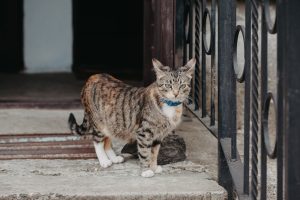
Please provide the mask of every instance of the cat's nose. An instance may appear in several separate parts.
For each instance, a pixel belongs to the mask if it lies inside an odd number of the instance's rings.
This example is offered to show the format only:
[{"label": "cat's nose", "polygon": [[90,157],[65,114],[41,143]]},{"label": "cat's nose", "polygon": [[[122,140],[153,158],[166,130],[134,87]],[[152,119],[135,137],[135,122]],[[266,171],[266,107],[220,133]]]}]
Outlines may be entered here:
[{"label": "cat's nose", "polygon": [[177,97],[179,93],[180,92],[177,91],[173,92],[175,97]]}]

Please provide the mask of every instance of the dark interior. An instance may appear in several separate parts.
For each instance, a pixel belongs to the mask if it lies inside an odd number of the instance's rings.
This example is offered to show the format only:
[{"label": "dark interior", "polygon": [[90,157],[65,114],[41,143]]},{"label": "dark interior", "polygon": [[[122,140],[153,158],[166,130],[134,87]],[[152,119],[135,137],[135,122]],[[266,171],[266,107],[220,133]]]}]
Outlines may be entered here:
[{"label": "dark interior", "polygon": [[[108,73],[120,79],[128,81],[135,84],[139,84],[143,78],[143,1],[139,0],[114,1],[84,0],[73,0],[73,67],[72,65],[73,74],[26,74],[20,73],[24,69],[23,34],[23,10],[24,4],[23,0],[1,0],[0,3],[0,101],[0,107],[14,106],[21,107],[25,105],[35,106],[40,103],[47,108],[47,101],[51,105],[56,105],[60,103],[73,102],[79,102],[81,88],[85,80],[89,75],[97,73]],[[76,75],[77,79],[73,76]]]},{"label": "dark interior", "polygon": [[[73,0],[73,70],[78,77],[89,75],[93,73],[104,72],[110,73],[120,78],[127,79],[142,80],[143,64],[143,1],[137,0],[118,1],[118,4],[114,1],[106,1],[90,0],[86,1],[78,0]],[[0,61],[0,72],[11,72],[16,73],[24,69],[23,42],[23,0],[0,0]]]},{"label": "dark interior", "polygon": [[78,76],[100,72],[106,72],[123,79],[129,79],[142,80],[143,65],[143,1],[139,0],[115,1],[107,1],[91,0],[87,1],[77,0],[73,0],[73,24],[74,30],[73,63],[74,61],[73,69]]},{"label": "dark interior", "polygon": [[0,72],[11,72],[13,73],[18,72],[23,69],[24,64],[23,63],[23,0],[1,0],[0,3]]}]

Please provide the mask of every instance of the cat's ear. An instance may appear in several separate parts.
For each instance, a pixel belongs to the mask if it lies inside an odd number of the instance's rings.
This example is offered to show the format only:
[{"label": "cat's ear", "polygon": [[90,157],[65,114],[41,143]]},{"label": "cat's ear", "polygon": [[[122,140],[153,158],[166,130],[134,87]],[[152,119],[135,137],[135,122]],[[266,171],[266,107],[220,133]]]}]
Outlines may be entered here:
[{"label": "cat's ear", "polygon": [[196,61],[196,60],[197,59],[193,58],[189,60],[186,65],[181,67],[180,70],[185,73],[185,74],[191,78],[193,77],[191,76],[195,73],[194,72]]},{"label": "cat's ear", "polygon": [[170,71],[170,68],[168,66],[164,66],[161,62],[154,58],[152,60],[152,65],[153,63],[154,70],[156,74],[157,78],[161,78],[161,77],[165,76],[165,73]]}]

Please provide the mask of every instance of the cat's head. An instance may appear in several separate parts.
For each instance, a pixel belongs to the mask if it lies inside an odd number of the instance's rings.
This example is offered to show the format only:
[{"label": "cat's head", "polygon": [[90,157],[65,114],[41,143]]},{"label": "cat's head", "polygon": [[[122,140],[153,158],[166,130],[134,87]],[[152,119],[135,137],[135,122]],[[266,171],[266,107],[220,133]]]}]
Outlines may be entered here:
[{"label": "cat's head", "polygon": [[156,81],[159,93],[161,94],[161,96],[169,100],[174,101],[178,101],[183,102],[188,96],[190,92],[191,88],[191,81],[195,66],[196,62],[196,61],[195,57],[187,62],[187,64],[176,69],[172,69],[168,66],[164,66],[161,62],[156,59],[152,59],[154,70],[156,74]]}]

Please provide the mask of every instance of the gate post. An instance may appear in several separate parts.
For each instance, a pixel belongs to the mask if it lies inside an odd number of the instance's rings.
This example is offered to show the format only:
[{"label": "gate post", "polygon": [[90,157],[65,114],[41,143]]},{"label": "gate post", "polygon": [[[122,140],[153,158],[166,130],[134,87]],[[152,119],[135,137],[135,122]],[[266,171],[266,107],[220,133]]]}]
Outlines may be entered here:
[{"label": "gate post", "polygon": [[218,13],[218,138],[219,142],[218,149],[218,178],[219,184],[223,186],[228,192],[228,199],[233,199],[233,185],[232,180],[227,163],[225,155],[220,142],[223,139],[232,139],[232,135],[236,133],[236,81],[234,76],[233,65],[233,41],[236,23],[236,9],[235,0],[229,0],[225,1],[219,1]]},{"label": "gate post", "polygon": [[283,155],[278,155],[278,158],[283,157],[282,161],[284,165],[283,169],[284,199],[300,199],[300,157],[299,159],[300,151],[300,125],[299,121],[300,117],[300,62],[300,24],[299,19],[300,15],[299,11],[300,5],[300,0],[280,0],[277,2],[278,10],[278,75],[279,80],[278,87],[278,125],[278,130],[279,136],[278,140],[283,139]]}]

